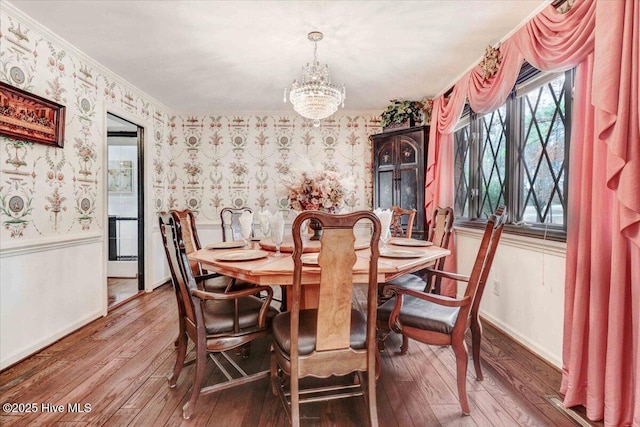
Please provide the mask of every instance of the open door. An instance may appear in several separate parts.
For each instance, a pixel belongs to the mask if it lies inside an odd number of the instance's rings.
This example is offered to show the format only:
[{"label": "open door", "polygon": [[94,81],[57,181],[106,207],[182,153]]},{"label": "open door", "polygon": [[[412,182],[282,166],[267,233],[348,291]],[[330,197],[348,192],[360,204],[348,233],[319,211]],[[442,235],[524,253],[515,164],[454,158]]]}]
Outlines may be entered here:
[{"label": "open door", "polygon": [[108,259],[107,264],[108,306],[109,310],[135,297],[144,291],[144,231],[143,144],[143,128],[108,112],[107,117],[107,134],[108,156],[107,160],[108,222]]}]

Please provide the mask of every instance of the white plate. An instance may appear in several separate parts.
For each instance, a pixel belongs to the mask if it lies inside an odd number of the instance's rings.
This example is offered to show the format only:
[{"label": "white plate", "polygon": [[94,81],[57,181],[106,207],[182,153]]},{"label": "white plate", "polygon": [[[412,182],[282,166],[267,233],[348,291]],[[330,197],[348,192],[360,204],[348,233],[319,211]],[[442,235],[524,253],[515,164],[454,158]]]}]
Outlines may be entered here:
[{"label": "white plate", "polygon": [[386,248],[388,249],[380,249],[380,257],[395,258],[416,258],[420,257],[424,255],[424,253],[420,251],[410,250],[396,249],[392,249]]},{"label": "white plate", "polygon": [[318,253],[312,253],[310,254],[305,254],[301,256],[301,258],[303,265],[307,265],[316,266],[318,265]]},{"label": "white plate", "polygon": [[418,247],[424,247],[431,246],[433,243],[429,241],[411,239],[409,238],[406,238],[402,239],[392,239],[390,242],[391,244],[399,246]]},{"label": "white plate", "polygon": [[224,249],[239,248],[245,246],[245,243],[242,241],[228,241],[224,242],[219,242],[208,245],[204,248],[209,249]]},{"label": "white plate", "polygon": [[264,258],[268,256],[268,252],[263,251],[259,250],[239,250],[235,251],[222,252],[216,255],[214,259],[218,261],[246,261],[259,259]]}]

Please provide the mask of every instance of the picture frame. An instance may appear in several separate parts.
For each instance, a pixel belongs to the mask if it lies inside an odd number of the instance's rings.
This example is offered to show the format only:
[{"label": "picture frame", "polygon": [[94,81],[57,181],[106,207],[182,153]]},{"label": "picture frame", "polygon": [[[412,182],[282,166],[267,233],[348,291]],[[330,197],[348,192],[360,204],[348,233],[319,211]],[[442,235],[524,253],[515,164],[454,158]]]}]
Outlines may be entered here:
[{"label": "picture frame", "polygon": [[13,139],[27,141],[63,148],[64,144],[65,106],[59,104],[10,85],[0,81],[0,135]]},{"label": "picture frame", "polygon": [[133,193],[133,162],[130,160],[118,160],[116,161],[109,161],[108,170],[108,178],[107,180],[109,193]]}]

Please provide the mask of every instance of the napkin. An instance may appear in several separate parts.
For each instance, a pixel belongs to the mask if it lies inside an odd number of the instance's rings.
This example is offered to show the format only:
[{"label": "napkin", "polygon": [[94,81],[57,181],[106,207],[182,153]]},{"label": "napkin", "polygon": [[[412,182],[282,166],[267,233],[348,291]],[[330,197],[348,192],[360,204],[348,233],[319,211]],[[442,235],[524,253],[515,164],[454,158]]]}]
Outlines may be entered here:
[{"label": "napkin", "polygon": [[282,242],[284,235],[284,221],[283,216],[281,211],[277,211],[269,220],[271,232],[271,237],[274,243]]},{"label": "napkin", "polygon": [[379,219],[381,223],[382,228],[381,233],[381,239],[384,240],[389,238],[391,221],[392,220],[393,212],[389,209],[383,210],[377,207],[373,212]]},{"label": "napkin", "polygon": [[247,240],[251,238],[253,221],[253,213],[245,211],[240,215],[239,220],[241,231],[243,238]]},{"label": "napkin", "polygon": [[271,212],[268,210],[264,210],[258,214],[261,230],[264,236],[268,235],[270,227],[270,221],[273,216]]}]

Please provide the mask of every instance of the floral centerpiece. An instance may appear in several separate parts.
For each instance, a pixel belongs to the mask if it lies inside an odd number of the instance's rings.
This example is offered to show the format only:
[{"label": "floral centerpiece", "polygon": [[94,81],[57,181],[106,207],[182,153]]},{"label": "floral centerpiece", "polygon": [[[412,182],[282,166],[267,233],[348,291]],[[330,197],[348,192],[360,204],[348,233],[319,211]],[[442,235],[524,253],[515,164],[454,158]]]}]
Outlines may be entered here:
[{"label": "floral centerpiece", "polygon": [[306,171],[284,180],[284,184],[287,190],[287,196],[290,208],[297,211],[310,210],[319,210],[331,213],[337,213],[344,205],[344,201],[347,191],[347,186],[342,177],[338,172],[326,170],[319,171]]}]

